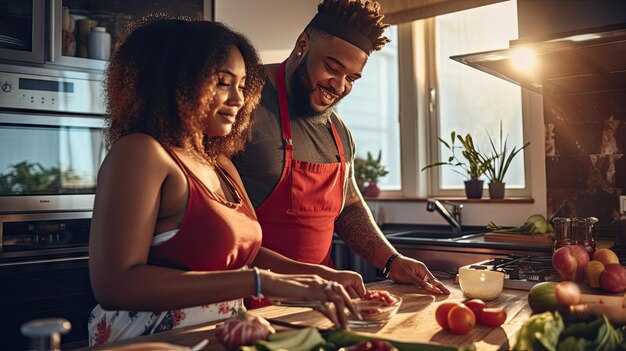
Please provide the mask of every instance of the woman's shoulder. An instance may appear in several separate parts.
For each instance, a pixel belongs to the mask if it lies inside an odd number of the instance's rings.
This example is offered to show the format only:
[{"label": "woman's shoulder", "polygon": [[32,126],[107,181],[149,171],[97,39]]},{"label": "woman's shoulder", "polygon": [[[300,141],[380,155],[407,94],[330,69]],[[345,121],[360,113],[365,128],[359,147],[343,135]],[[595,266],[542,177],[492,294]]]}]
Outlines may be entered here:
[{"label": "woman's shoulder", "polygon": [[141,133],[134,133],[123,137],[118,140],[109,151],[106,158],[105,163],[111,163],[124,166],[130,169],[138,167],[147,168],[157,168],[168,164],[171,159],[164,147],[154,137]]},{"label": "woman's shoulder", "polygon": [[140,133],[134,133],[125,136],[116,141],[109,153],[119,153],[131,157],[136,157],[147,156],[153,154],[158,155],[166,153],[165,149],[158,140],[148,134]]}]

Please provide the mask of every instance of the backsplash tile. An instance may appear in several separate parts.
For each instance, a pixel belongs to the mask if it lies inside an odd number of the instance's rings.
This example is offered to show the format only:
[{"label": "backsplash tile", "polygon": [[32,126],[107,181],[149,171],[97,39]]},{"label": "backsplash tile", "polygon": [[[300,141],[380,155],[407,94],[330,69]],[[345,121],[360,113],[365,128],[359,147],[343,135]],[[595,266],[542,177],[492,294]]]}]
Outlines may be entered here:
[{"label": "backsplash tile", "polygon": [[568,216],[595,216],[605,225],[619,218],[619,196],[626,193],[626,92],[605,92],[571,96],[556,96],[544,95],[544,112],[546,128],[546,166],[548,213],[553,213],[565,199],[568,205],[561,214]]}]

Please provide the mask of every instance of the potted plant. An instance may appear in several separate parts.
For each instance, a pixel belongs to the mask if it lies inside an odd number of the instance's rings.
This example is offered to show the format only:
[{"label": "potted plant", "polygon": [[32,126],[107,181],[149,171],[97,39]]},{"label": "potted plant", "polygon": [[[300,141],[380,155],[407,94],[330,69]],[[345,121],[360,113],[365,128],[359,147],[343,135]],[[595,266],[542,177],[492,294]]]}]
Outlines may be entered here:
[{"label": "potted plant", "polygon": [[378,178],[386,175],[389,173],[381,163],[382,151],[379,151],[378,157],[375,160],[368,150],[366,159],[359,157],[355,157],[354,166],[355,177],[360,190],[364,196],[375,197],[380,194],[380,190],[377,185]]},{"label": "potted plant", "polygon": [[529,145],[529,142],[525,143],[521,148],[514,147],[510,151],[507,146],[508,134],[503,142],[502,120],[500,123],[499,145],[497,148],[490,134],[487,132],[491,148],[491,153],[483,157],[492,161],[487,164],[486,172],[489,182],[489,194],[491,199],[500,199],[504,198],[505,186],[504,178],[513,159],[517,154]]},{"label": "potted plant", "polygon": [[[492,160],[482,155],[474,144],[471,134],[467,133],[464,137],[452,130],[449,143],[439,137],[438,140],[451,151],[451,156],[445,161],[438,162],[425,166],[421,171],[434,167],[447,165],[461,168],[463,172],[453,169],[457,173],[468,178],[465,182],[465,190],[467,198],[481,198],[484,181],[479,179],[487,170]],[[458,149],[465,160],[458,159]],[[454,145],[457,140],[461,143],[461,146]]]}]

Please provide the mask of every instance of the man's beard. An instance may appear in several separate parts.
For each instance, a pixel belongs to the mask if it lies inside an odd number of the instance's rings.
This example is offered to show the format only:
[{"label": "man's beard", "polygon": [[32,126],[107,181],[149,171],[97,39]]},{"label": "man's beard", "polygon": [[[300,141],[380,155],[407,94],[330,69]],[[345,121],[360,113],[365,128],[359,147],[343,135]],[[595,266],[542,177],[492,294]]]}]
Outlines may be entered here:
[{"label": "man's beard", "polygon": [[[312,106],[310,99],[311,95],[316,88],[312,87],[311,81],[306,67],[307,59],[307,54],[293,72],[291,80],[291,87],[294,112],[296,113],[296,118],[306,118],[317,124],[325,124],[329,119],[333,108],[343,97],[342,95],[338,98],[329,106],[322,111],[315,111]],[[332,87],[327,89],[332,91]]]}]

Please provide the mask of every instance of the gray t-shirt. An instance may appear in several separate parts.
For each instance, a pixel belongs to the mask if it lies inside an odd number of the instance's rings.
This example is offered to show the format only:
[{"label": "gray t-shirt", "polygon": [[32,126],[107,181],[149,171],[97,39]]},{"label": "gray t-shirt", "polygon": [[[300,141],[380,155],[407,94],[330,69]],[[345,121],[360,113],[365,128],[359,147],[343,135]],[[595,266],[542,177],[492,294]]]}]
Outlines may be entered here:
[{"label": "gray t-shirt", "polygon": [[[277,91],[267,78],[260,102],[253,114],[253,124],[247,139],[245,150],[234,158],[233,162],[240,174],[247,192],[256,209],[266,200],[280,180],[284,162],[284,154]],[[294,117],[293,113],[290,109],[293,149],[293,159],[317,163],[333,163],[338,162],[339,156],[329,123],[322,124],[303,118]],[[350,165],[354,156],[354,143],[351,135],[347,128],[334,112],[331,118],[342,140],[346,162]]]}]

